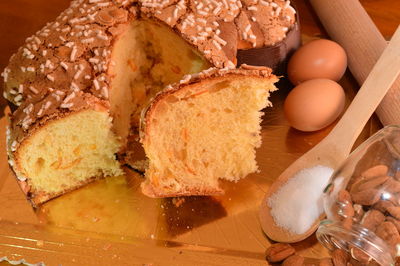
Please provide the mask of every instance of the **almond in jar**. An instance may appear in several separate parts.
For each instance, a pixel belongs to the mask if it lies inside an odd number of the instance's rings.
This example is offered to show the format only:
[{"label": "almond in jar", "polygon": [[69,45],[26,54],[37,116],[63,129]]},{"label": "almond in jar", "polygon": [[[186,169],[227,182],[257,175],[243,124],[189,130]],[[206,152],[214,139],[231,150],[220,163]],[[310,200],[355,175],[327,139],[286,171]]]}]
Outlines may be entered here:
[{"label": "almond in jar", "polygon": [[317,238],[324,246],[333,251],[339,249],[345,252],[353,260],[357,260],[362,265],[394,265],[400,253],[400,126],[389,126],[382,129],[353,151],[343,164],[335,171],[329,184],[325,189],[324,198],[324,208],[327,216],[326,220],[322,221],[317,232]]}]

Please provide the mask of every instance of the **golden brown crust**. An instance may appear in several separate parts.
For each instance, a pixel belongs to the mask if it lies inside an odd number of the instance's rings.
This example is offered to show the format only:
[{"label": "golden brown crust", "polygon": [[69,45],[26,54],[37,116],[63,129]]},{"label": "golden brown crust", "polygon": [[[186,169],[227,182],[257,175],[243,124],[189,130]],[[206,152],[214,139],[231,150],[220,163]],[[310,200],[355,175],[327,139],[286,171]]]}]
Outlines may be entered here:
[{"label": "golden brown crust", "polygon": [[292,28],[296,21],[296,12],[289,1],[279,0],[268,1],[262,0],[232,0],[228,1],[192,0],[168,0],[164,1],[156,0],[140,0],[140,10],[142,15],[157,19],[163,22],[175,30],[186,40],[193,45],[214,65],[219,68],[230,67],[236,63],[236,53],[237,49],[247,49],[273,45],[281,41],[285,38],[287,32]]},{"label": "golden brown crust", "polygon": [[34,207],[36,207],[49,200],[60,196],[65,194],[66,193],[73,191],[83,186],[91,183],[97,180],[99,180],[103,178],[102,176],[95,176],[97,177],[92,177],[84,181],[78,182],[80,183],[76,185],[57,193],[49,193],[42,191],[38,191],[29,195],[28,198]]}]

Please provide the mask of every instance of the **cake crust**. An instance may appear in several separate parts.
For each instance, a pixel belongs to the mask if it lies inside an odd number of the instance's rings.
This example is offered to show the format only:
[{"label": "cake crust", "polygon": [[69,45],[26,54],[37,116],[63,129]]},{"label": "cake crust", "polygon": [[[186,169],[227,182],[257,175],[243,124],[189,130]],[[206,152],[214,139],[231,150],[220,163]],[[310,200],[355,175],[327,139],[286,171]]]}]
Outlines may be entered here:
[{"label": "cake crust", "polygon": [[185,187],[181,188],[181,190],[177,192],[166,192],[165,190],[158,188],[154,187],[153,185],[148,182],[142,182],[141,187],[142,193],[149,197],[156,198],[170,197],[193,196],[217,196],[224,195],[224,191],[221,188],[217,187],[205,187],[207,186],[199,187]]},{"label": "cake crust", "polygon": [[18,183],[22,191],[25,195],[28,201],[31,203],[32,207],[36,208],[42,204],[50,200],[58,197],[65,194],[66,193],[73,191],[83,186],[91,183],[102,178],[101,176],[96,176],[79,183],[78,185],[70,187],[69,188],[57,193],[51,193],[40,191],[33,192],[30,186],[26,180],[25,181],[21,181],[13,170],[12,171],[14,175],[18,180]]}]

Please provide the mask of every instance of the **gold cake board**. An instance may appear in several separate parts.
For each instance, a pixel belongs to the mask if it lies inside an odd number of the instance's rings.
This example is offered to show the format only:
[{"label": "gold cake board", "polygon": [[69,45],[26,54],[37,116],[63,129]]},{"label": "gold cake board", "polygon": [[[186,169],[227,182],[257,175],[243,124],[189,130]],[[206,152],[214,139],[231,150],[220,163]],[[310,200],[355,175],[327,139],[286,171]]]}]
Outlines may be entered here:
[{"label": "gold cake board", "polygon": [[[262,125],[262,147],[257,150],[257,158],[260,168],[260,173],[253,174],[236,183],[223,182],[222,186],[226,192],[224,196],[216,197],[187,197],[178,208],[172,199],[153,199],[143,196],[139,187],[144,177],[133,171],[126,168],[126,176],[112,177],[97,181],[83,188],[50,201],[35,212],[26,200],[8,166],[5,148],[5,134],[6,120],[3,116],[0,122],[0,258],[5,256],[13,260],[25,259],[29,263],[45,262],[46,265],[108,265],[112,264],[121,265],[143,264],[166,265],[203,265],[265,265],[264,251],[271,243],[261,230],[258,218],[258,209],[263,196],[275,178],[292,162],[315,145],[330,132],[333,125],[321,131],[310,133],[299,132],[289,127],[283,116],[282,103],[290,87],[283,81],[279,86],[281,91],[274,93],[271,99],[275,107],[267,109]],[[328,253],[313,236],[294,245],[298,253],[310,258],[328,257]],[[382,126],[375,117],[370,120],[357,141],[357,145],[367,138]],[[341,84],[346,88],[347,106],[354,94],[355,85],[350,75],[346,75]]]}]

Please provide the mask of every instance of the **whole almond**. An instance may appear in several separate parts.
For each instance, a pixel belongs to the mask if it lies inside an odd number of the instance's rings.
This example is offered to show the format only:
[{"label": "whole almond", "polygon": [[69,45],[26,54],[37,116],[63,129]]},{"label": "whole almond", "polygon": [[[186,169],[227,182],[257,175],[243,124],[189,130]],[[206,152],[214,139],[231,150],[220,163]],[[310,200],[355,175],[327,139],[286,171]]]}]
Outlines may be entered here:
[{"label": "whole almond", "polygon": [[271,245],[266,251],[266,258],[269,262],[273,263],[282,261],[289,257],[295,253],[295,250],[291,245],[282,243],[278,243]]},{"label": "whole almond", "polygon": [[333,265],[336,266],[346,266],[349,259],[349,257],[347,253],[343,250],[339,249],[335,249],[332,253],[332,257]]},{"label": "whole almond", "polygon": [[358,182],[360,183],[355,184],[355,191],[360,191],[369,189],[376,188],[385,183],[391,177],[385,176],[380,176],[378,177],[372,178],[364,181]]},{"label": "whole almond", "polygon": [[282,264],[282,266],[302,266],[304,265],[304,261],[305,259],[301,256],[296,254],[291,256],[287,258],[286,258]]},{"label": "whole almond", "polygon": [[122,22],[126,20],[128,16],[128,12],[125,10],[116,8],[114,9],[109,10],[109,14],[115,19],[119,22]]},{"label": "whole almond", "polygon": [[357,192],[356,192],[351,195],[354,202],[358,204],[364,205],[368,205],[369,206],[375,204],[380,198],[380,191],[376,189],[366,189],[368,190],[364,190]]},{"label": "whole almond", "polygon": [[103,25],[109,26],[113,24],[114,24],[115,20],[109,13],[109,10],[100,10],[102,11],[98,12],[95,18],[96,18],[96,22],[97,22]]},{"label": "whole almond", "polygon": [[395,218],[399,220],[400,218],[400,207],[392,206],[393,207],[388,207],[387,210],[388,213]]},{"label": "whole almond", "polygon": [[372,206],[372,208],[380,211],[383,213],[387,212],[387,208],[390,207],[394,207],[394,205],[391,201],[385,200],[380,200]]},{"label": "whole almond", "polygon": [[346,190],[339,190],[337,198],[339,215],[346,219],[346,218],[355,216],[354,215],[354,209],[352,205],[352,201],[350,193]]},{"label": "whole almond", "polygon": [[385,220],[385,216],[380,211],[372,209],[365,213],[365,214],[362,220],[361,221],[361,225],[362,225],[366,228],[372,231],[375,231],[378,226]]},{"label": "whole almond", "polygon": [[352,202],[351,196],[349,192],[346,190],[343,189],[338,192],[337,201],[340,203],[347,204]]},{"label": "whole almond", "polygon": [[398,244],[400,243],[400,236],[398,231],[395,225],[392,223],[388,221],[385,221],[378,227],[376,231],[376,235],[383,239],[386,242],[391,246],[394,247]]},{"label": "whole almond", "polygon": [[376,166],[368,168],[368,169],[361,173],[361,176],[366,179],[369,179],[374,177],[387,175],[388,169],[389,168],[385,165],[376,165]]}]

